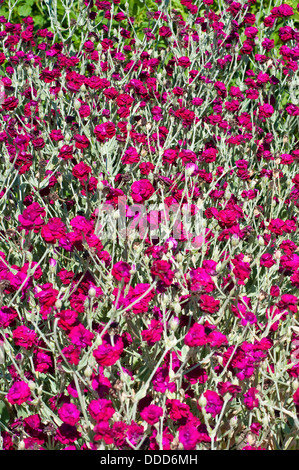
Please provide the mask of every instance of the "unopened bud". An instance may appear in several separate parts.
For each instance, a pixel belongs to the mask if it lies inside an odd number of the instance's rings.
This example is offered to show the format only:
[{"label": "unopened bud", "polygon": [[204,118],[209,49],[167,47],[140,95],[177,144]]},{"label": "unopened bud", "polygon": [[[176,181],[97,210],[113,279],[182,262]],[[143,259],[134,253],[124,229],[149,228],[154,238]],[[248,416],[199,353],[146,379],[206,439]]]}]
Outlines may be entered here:
[{"label": "unopened bud", "polygon": [[205,395],[201,395],[201,396],[198,401],[198,405],[202,408],[204,408],[205,407],[207,403],[207,399],[203,396]]},{"label": "unopened bud", "polygon": [[71,136],[68,132],[65,136],[65,142],[68,143],[69,143],[71,139]]},{"label": "unopened bud", "polygon": [[24,440],[21,440],[18,444],[18,450],[25,450],[25,444]]},{"label": "unopened bud", "polygon": [[231,239],[232,246],[236,247],[239,243],[239,237],[235,234],[234,234]]},{"label": "unopened bud", "polygon": [[91,367],[89,366],[88,365],[84,371],[85,378],[86,377],[88,378],[91,377],[93,372]]},{"label": "unopened bud", "polygon": [[62,306],[62,302],[59,298],[57,301],[56,299],[55,306],[57,310],[60,310]]},{"label": "unopened bud", "polygon": [[231,196],[231,195],[230,191],[226,190],[225,191],[224,198],[227,200],[229,200]]},{"label": "unopened bud", "polygon": [[[179,323],[179,318],[177,317],[172,317],[169,321],[169,327],[171,331],[176,331],[177,327],[178,329]],[[179,304],[175,304],[178,305],[179,305],[181,311],[181,308]]]},{"label": "unopened bud", "polygon": [[262,291],[261,291],[258,296],[258,300],[261,301],[262,301],[267,298],[267,296],[266,292]]},{"label": "unopened bud", "polygon": [[26,251],[26,258],[28,262],[32,262],[33,258],[33,257],[32,253],[28,251],[27,253]]},{"label": "unopened bud", "polygon": [[34,391],[36,387],[35,383],[31,380],[28,382],[28,385],[31,391]]},{"label": "unopened bud", "polygon": [[74,106],[75,110],[79,110],[81,106],[81,104],[79,100],[75,99],[74,102]]},{"label": "unopened bud", "polygon": [[89,297],[94,298],[96,295],[96,289],[93,287],[91,287],[88,291],[88,293]]},{"label": "unopened bud", "polygon": [[262,247],[265,245],[264,239],[261,237],[259,237],[258,240],[259,245]]},{"label": "unopened bud", "polygon": [[177,301],[175,304],[174,302],[173,308],[176,314],[179,314],[181,311],[181,306]]}]

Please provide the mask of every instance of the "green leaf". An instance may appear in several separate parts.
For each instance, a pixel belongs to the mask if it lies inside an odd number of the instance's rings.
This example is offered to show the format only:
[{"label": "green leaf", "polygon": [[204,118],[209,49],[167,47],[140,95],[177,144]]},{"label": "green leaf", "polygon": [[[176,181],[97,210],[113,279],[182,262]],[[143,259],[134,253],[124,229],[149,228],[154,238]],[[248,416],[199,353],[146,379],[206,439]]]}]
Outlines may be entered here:
[{"label": "green leaf", "polygon": [[45,24],[46,20],[42,15],[35,15],[34,17],[34,21],[35,25],[42,26]]},{"label": "green leaf", "polygon": [[23,5],[18,8],[18,14],[21,16],[25,16],[23,17],[30,16],[32,12],[31,6],[27,4]]},{"label": "green leaf", "polygon": [[0,422],[7,426],[8,423],[10,418],[9,415],[7,408],[4,402],[2,401],[0,401]]}]

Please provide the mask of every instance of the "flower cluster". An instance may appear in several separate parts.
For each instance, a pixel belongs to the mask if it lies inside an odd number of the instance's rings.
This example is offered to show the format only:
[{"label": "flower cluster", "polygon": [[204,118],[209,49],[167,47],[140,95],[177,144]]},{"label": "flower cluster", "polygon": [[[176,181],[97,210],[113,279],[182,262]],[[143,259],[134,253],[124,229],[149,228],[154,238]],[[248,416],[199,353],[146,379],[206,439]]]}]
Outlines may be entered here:
[{"label": "flower cluster", "polygon": [[298,10],[288,4],[263,8],[263,16],[254,13],[256,0],[224,2],[181,0],[179,11],[156,0],[147,14],[146,27],[137,33],[127,3],[120,1],[80,0],[80,13],[67,11],[61,16],[54,3],[47,3],[52,27],[39,30],[29,15],[19,23],[11,22],[11,12],[0,18],[0,76],[4,95],[0,108],[0,328],[0,345],[3,356],[0,372],[0,396],[6,408],[0,408],[1,445],[3,449],[115,449],[119,450],[270,449],[298,448],[299,410],[299,329],[298,317],[299,257],[298,219],[299,199],[298,67],[299,49]]}]

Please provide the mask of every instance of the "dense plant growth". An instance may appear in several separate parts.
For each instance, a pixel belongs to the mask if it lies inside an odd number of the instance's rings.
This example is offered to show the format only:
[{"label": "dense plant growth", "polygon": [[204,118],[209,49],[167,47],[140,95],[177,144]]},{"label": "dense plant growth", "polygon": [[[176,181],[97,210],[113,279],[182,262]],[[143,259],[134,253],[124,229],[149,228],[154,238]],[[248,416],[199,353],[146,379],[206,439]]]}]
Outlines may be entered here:
[{"label": "dense plant growth", "polygon": [[298,316],[299,258],[298,219],[299,197],[299,88],[298,69],[299,49],[298,6],[271,2],[194,0],[137,2],[78,0],[33,2],[2,2],[0,21],[0,101],[0,329],[0,441],[2,449],[116,449],[120,450],[233,449],[298,449],[299,401],[299,327]]}]

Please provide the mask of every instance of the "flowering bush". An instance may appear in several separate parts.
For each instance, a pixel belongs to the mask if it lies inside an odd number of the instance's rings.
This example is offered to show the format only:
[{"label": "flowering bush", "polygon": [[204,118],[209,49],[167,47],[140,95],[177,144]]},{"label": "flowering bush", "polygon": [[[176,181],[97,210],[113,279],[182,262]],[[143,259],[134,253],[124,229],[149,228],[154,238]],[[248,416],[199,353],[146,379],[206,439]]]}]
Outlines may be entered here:
[{"label": "flowering bush", "polygon": [[56,1],[41,3],[52,25],[41,30],[21,3],[21,22],[12,22],[18,3],[5,5],[5,16],[1,16],[0,193],[0,421],[2,449],[114,449],[121,450],[268,449],[298,449],[299,420],[299,327],[298,316],[299,258],[298,219],[299,197],[299,134],[298,130],[299,98],[298,66],[299,53],[298,6],[289,4],[265,5],[257,15],[255,0],[223,2],[180,0],[179,10],[170,2],[155,1],[147,10],[147,26],[140,33],[126,3],[120,1],[80,0],[80,10],[72,9],[72,0],[64,2],[62,11]]}]

